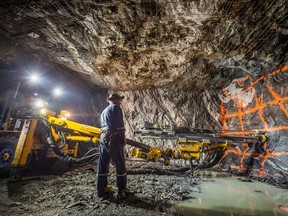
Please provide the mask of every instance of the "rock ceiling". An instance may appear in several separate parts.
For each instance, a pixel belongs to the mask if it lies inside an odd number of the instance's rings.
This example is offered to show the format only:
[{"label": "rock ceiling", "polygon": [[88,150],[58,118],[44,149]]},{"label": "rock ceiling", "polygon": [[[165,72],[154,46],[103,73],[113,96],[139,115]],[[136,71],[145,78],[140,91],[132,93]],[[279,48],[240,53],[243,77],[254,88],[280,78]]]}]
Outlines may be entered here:
[{"label": "rock ceiling", "polygon": [[109,1],[101,0],[95,1],[89,0],[56,0],[12,1],[2,0],[0,4],[1,22],[0,33],[0,59],[8,63],[17,61],[27,55],[39,58],[64,70],[75,71],[88,78],[92,83],[105,87],[123,90],[136,90],[179,85],[186,86],[192,85],[193,89],[201,90],[211,83],[212,79],[218,76],[223,68],[230,68],[230,74],[219,75],[219,82],[226,76],[236,77],[237,72],[250,73],[262,66],[277,67],[287,60],[288,35],[287,18],[287,0],[268,0],[264,1],[248,0],[153,0]]}]

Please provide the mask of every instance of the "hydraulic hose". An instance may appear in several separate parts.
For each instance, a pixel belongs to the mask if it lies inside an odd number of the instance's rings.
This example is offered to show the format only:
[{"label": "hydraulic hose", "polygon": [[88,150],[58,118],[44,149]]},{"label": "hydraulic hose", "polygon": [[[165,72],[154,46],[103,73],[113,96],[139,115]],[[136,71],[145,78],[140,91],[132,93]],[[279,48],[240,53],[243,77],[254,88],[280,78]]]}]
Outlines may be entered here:
[{"label": "hydraulic hose", "polygon": [[184,168],[177,169],[173,169],[165,170],[157,168],[153,168],[137,169],[127,170],[127,174],[133,175],[140,174],[150,174],[167,175],[184,175],[185,173],[186,172],[190,170],[190,167],[182,167]]},{"label": "hydraulic hose", "polygon": [[84,157],[80,158],[76,158],[69,156],[65,154],[60,150],[58,146],[54,145],[53,139],[50,137],[48,137],[47,140],[48,143],[52,149],[53,150],[60,160],[64,161],[68,166],[79,165],[83,165],[88,163],[88,162],[90,163],[97,159],[98,155],[99,154],[95,153],[91,155],[87,155]]},{"label": "hydraulic hose", "polygon": [[59,159],[63,161],[69,166],[77,165],[81,165],[89,163],[97,159],[98,155],[98,153],[90,154],[92,155],[87,155],[88,153],[83,157],[81,158],[75,158],[68,155],[64,154],[58,146],[54,144],[55,142],[51,132],[51,126],[47,119],[43,118],[42,117],[42,121],[43,125],[40,125],[40,131],[46,139],[46,140],[48,144],[52,149]]}]

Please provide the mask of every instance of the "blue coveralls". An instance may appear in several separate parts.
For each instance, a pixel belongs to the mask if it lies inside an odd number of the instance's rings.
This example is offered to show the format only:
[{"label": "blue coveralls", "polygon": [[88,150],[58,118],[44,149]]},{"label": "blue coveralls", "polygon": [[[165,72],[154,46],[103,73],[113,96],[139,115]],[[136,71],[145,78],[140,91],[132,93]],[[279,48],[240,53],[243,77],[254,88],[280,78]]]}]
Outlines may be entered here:
[{"label": "blue coveralls", "polygon": [[103,132],[100,139],[100,155],[97,170],[98,171],[97,178],[97,190],[100,191],[104,190],[108,183],[109,165],[111,160],[116,165],[117,185],[119,190],[126,188],[127,184],[127,172],[125,164],[124,152],[125,138],[125,132],[122,109],[118,105],[114,104],[110,104],[101,114],[101,124]]}]

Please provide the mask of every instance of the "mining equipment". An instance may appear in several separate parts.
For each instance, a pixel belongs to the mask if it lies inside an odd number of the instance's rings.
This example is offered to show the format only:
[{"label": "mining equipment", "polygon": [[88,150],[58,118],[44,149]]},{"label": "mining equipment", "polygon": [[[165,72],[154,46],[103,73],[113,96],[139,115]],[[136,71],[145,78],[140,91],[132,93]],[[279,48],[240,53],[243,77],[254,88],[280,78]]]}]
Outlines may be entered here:
[{"label": "mining equipment", "polygon": [[[91,126],[68,120],[69,112],[62,110],[59,115],[54,112],[47,109],[47,105],[44,101],[38,100],[36,104],[28,109],[19,109],[13,111],[5,123],[5,127],[0,132],[0,176],[9,176],[9,180],[20,180],[24,169],[30,164],[46,165],[58,159],[65,161],[68,166],[83,164],[88,164],[94,161],[98,158],[100,136],[102,132],[101,128]],[[264,143],[268,137],[262,134],[257,134],[253,136],[228,137],[211,130],[200,129],[162,125],[145,122],[144,127],[139,131],[134,132],[136,137],[153,139],[170,140],[175,141],[175,145],[171,148],[160,148],[156,146],[152,146],[126,138],[126,142],[130,147],[130,156],[141,158],[148,161],[163,162],[166,166],[170,165],[170,160],[180,160],[189,161],[190,167],[190,171],[197,169],[203,169],[215,166],[220,160],[227,149],[236,147],[237,143],[250,142],[257,142]]]}]

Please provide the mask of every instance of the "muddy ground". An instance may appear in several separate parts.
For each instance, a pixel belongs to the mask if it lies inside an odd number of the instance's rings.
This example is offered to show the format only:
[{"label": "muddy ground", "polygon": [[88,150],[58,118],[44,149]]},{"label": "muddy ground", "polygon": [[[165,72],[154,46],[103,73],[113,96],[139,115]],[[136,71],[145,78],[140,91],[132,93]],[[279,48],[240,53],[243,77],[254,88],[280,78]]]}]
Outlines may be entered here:
[{"label": "muddy ground", "polygon": [[[96,176],[94,164],[89,166],[60,171],[56,167],[57,173],[43,173],[27,172],[21,182],[10,182],[4,178],[0,179],[0,209],[1,215],[40,215],[102,215],[178,215],[180,210],[176,207],[177,202],[193,198],[194,194],[201,192],[198,184],[200,180],[198,177],[186,176],[177,176],[157,175],[148,173],[146,174],[128,175],[128,185],[135,194],[121,199],[117,198],[117,191],[115,179],[115,175],[111,167],[112,174],[109,176],[110,182],[113,186],[113,196],[105,200],[97,197],[95,178]],[[139,167],[144,167],[140,163]]]}]

